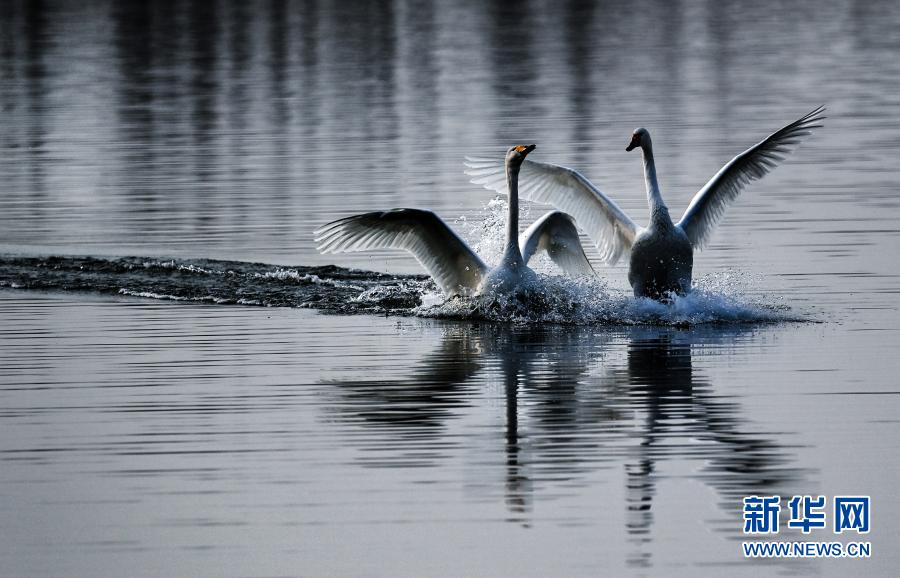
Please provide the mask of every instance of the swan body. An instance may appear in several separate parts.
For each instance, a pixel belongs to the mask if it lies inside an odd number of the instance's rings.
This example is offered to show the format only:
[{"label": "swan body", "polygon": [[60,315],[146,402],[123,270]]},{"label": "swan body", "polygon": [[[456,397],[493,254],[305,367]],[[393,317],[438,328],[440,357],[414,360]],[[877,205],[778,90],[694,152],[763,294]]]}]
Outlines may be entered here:
[{"label": "swan body", "polygon": [[504,165],[509,196],[506,243],[503,257],[496,267],[490,268],[481,259],[447,224],[431,211],[406,208],[361,214],[337,220],[327,224],[314,233],[320,253],[336,253],[388,248],[404,249],[413,254],[447,296],[476,296],[489,293],[516,293],[532,287],[536,276],[526,263],[537,250],[546,250],[553,261],[568,273],[575,275],[593,274],[593,270],[581,246],[573,219],[557,211],[551,212],[532,225],[520,238],[518,232],[518,178],[520,165],[536,145],[520,146],[509,148]]},{"label": "swan body", "polygon": [[692,277],[693,248],[685,233],[674,225],[659,227],[652,225],[642,230],[636,237],[630,252],[628,279],[636,297],[647,297],[663,301],[670,293],[685,294],[690,290]]},{"label": "swan body", "polygon": [[[760,179],[777,165],[811,131],[822,126],[824,107],[819,107],[775,132],[726,163],[694,196],[680,220],[673,223],[659,189],[649,132],[642,128],[635,130],[627,151],[640,147],[642,151],[650,220],[646,228],[638,226],[616,203],[576,170],[551,164],[525,160],[520,169],[522,178],[521,195],[529,200],[552,205],[571,215],[593,240],[603,261],[612,265],[624,255],[629,254],[629,281],[636,296],[666,300],[672,293],[683,294],[690,290],[694,250],[700,250],[706,245],[726,209],[750,182]],[[467,157],[467,174],[472,177],[472,182],[499,192],[499,172],[496,160]]]},{"label": "swan body", "polygon": [[685,231],[673,223],[658,186],[649,131],[637,128],[626,151],[641,145],[644,152],[643,157],[650,218],[649,226],[638,231],[630,250],[628,279],[636,297],[647,297],[659,300],[667,300],[671,294],[683,295],[690,290],[692,279],[693,247]]},{"label": "swan body", "polygon": [[508,294],[526,291],[536,282],[537,276],[527,265],[520,255],[518,260],[504,260],[501,264],[486,273],[477,288],[475,295],[494,294]]}]

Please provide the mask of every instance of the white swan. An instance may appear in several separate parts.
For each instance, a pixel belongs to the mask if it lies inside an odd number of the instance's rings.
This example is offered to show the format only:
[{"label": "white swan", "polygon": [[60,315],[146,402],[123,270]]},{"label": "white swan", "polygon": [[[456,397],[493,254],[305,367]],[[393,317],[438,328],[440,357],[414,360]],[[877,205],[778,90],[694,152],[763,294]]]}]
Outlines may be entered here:
[{"label": "white swan", "polygon": [[521,146],[509,148],[504,163],[509,196],[508,219],[505,251],[500,264],[493,268],[488,267],[468,245],[431,211],[405,208],[381,212],[373,212],[344,218],[327,224],[314,233],[321,253],[334,253],[386,248],[404,249],[413,254],[447,296],[462,295],[479,295],[486,292],[511,292],[521,288],[535,275],[527,266],[527,261],[539,250],[546,250],[553,261],[569,274],[590,275],[594,272],[583,251],[573,220],[567,215],[555,211],[538,220],[521,237],[521,249],[518,240],[518,176],[520,167],[528,153],[535,149],[535,145]]},{"label": "white swan", "polygon": [[[624,253],[630,253],[629,279],[635,295],[664,299],[669,292],[684,293],[690,289],[693,251],[703,247],[728,206],[750,181],[760,179],[780,162],[803,137],[822,124],[824,107],[820,107],[782,128],[734,158],[720,169],[694,197],[678,223],[673,223],[659,190],[649,132],[642,128],[635,130],[627,150],[642,148],[650,217],[648,228],[641,228],[614,202],[577,171],[557,165],[528,161],[521,166],[522,196],[533,201],[552,205],[572,215],[595,243],[603,261],[613,265]],[[476,184],[502,193],[497,160],[467,157],[466,172]]]}]

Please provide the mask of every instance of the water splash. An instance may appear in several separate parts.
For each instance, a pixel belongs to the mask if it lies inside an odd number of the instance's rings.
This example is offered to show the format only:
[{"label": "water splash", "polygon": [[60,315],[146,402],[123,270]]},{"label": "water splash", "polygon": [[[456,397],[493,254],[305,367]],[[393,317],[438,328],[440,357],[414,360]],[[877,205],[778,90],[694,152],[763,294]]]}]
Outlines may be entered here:
[{"label": "water splash", "polygon": [[[508,217],[508,202],[506,196],[497,196],[483,206],[484,219],[476,221],[470,221],[463,217],[458,218],[454,223],[463,236],[469,243],[474,251],[487,263],[498,263],[501,259],[505,250],[506,236],[506,229]],[[520,199],[520,218],[525,221],[529,219],[532,209],[532,203]]]},{"label": "water splash", "polygon": [[689,326],[702,324],[755,323],[797,321],[810,321],[792,311],[789,307],[771,300],[764,295],[751,298],[745,289],[747,278],[733,273],[729,276],[710,276],[699,279],[692,292],[683,296],[673,295],[670,303],[663,303],[645,298],[635,298],[630,294],[610,287],[600,278],[576,280],[539,273],[539,286],[525,295],[488,296],[471,299],[454,298],[435,305],[422,305],[413,311],[418,316],[475,320],[480,319],[518,323],[641,325]]},{"label": "water splash", "polygon": [[[399,309],[407,309],[419,305],[419,300],[402,300],[406,286],[427,283],[425,276],[394,276],[330,266],[289,268],[257,263],[209,260],[150,259],[139,257],[112,258],[76,257],[30,257],[0,256],[0,287],[39,290],[84,292],[130,296],[153,299],[278,307],[305,307],[347,313],[389,310],[387,304],[400,303]],[[369,299],[356,299],[363,293],[377,287],[385,287],[385,294]]]},{"label": "water splash", "polygon": [[158,259],[132,257],[109,259],[89,257],[32,257],[0,256],[0,287],[16,289],[86,292],[162,300],[203,302],[224,305],[313,308],[324,312],[348,314],[372,313],[527,324],[687,325],[795,321],[809,321],[779,300],[756,292],[753,277],[730,271],[697,279],[694,291],[684,296],[675,296],[669,304],[634,297],[621,290],[612,288],[601,278],[575,280],[539,272],[534,286],[522,294],[445,299],[430,279],[422,275],[390,275],[335,267],[288,267],[230,261]]}]

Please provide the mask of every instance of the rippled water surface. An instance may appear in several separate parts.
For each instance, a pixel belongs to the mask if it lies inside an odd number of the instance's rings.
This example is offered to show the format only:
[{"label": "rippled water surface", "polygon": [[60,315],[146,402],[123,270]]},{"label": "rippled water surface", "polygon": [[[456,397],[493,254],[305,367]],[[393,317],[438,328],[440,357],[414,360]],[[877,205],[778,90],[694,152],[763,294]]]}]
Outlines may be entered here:
[{"label": "rippled water surface", "polygon": [[[4,576],[639,575],[892,575],[900,560],[893,539],[900,532],[898,403],[900,159],[900,4],[885,2],[479,2],[46,2],[15,0],[0,5],[0,574]],[[492,262],[500,241],[492,228],[503,208],[462,174],[464,155],[492,156],[514,142],[538,142],[533,158],[576,166],[643,224],[646,211],[640,160],[623,149],[636,125],[652,130],[663,193],[677,216],[697,189],[730,157],[820,104],[829,107],[826,124],[770,175],[747,188],[695,262],[696,294],[668,308],[630,299],[623,265],[598,267],[602,278],[576,283],[561,279],[543,262],[549,290],[537,312],[489,312],[441,300],[410,256],[388,252],[320,256],[311,232],[329,220],[368,210],[413,206],[436,210]],[[865,560],[750,562],[741,555],[741,497],[749,495],[872,495],[872,558]],[[781,540],[837,540],[830,528],[808,536],[783,531]],[[523,226],[543,214],[544,206],[523,207]]]}]

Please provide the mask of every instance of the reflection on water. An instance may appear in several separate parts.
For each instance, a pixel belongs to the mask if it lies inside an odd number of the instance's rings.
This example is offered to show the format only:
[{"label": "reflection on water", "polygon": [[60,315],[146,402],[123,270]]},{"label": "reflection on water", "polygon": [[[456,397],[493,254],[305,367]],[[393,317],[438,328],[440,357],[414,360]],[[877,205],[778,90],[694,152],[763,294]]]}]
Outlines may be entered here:
[{"label": "reflection on water", "polygon": [[[488,460],[505,468],[505,499],[511,520],[528,525],[536,487],[573,483],[590,471],[624,465],[626,529],[634,549],[629,564],[651,567],[653,504],[657,481],[668,474],[660,473],[659,461],[700,463],[687,475],[716,489],[723,519],[738,516],[742,496],[788,494],[810,473],[798,465],[793,449],[777,438],[788,439],[784,432],[759,431],[742,416],[740,404],[726,397],[692,365],[692,347],[722,346],[753,334],[753,329],[641,329],[615,331],[580,328],[512,328],[490,325],[449,327],[436,350],[421,359],[407,377],[329,381],[339,397],[331,405],[343,419],[373,431],[381,448],[391,448],[384,456],[366,454],[360,461],[370,467],[434,467],[446,455],[425,448],[445,443],[450,421],[457,418],[460,407],[474,403],[485,383],[497,388],[496,399],[504,405],[503,460]],[[717,528],[731,535],[739,535],[734,524]]]},{"label": "reflection on water", "polygon": [[[162,556],[173,573],[292,575],[299,564],[314,574],[354,575],[360,559],[369,560],[378,575],[406,575],[425,568],[435,575],[479,573],[543,575],[601,569],[693,573],[700,567],[740,564],[741,497],[748,494],[830,493],[862,486],[891,515],[890,490],[897,464],[881,459],[896,426],[894,396],[878,332],[841,333],[817,325],[697,328],[524,327],[381,317],[321,315],[306,310],[250,308],[6,291],[0,293],[0,424],[0,489],[5,540],[0,549],[10,575],[58,574],[63,567],[76,574],[116,575],[125,561],[153,572]],[[888,540],[872,533],[873,546],[887,551]],[[864,392],[854,383],[863,372],[871,378]],[[495,548],[498,540],[517,550],[515,557]],[[473,556],[457,557],[457,546]]]},{"label": "reflection on water", "polygon": [[627,394],[646,413],[639,444],[626,466],[628,477],[628,530],[639,553],[629,560],[639,566],[651,566],[650,530],[653,520],[652,508],[657,474],[657,462],[663,460],[701,458],[708,463],[697,474],[701,480],[718,490],[720,507],[733,519],[744,495],[788,495],[809,478],[809,474],[797,465],[796,456],[779,442],[775,432],[758,432],[741,417],[738,404],[714,393],[712,384],[692,370],[691,346],[694,341],[705,344],[728,343],[736,337],[732,331],[683,334],[640,331],[628,344]]}]

